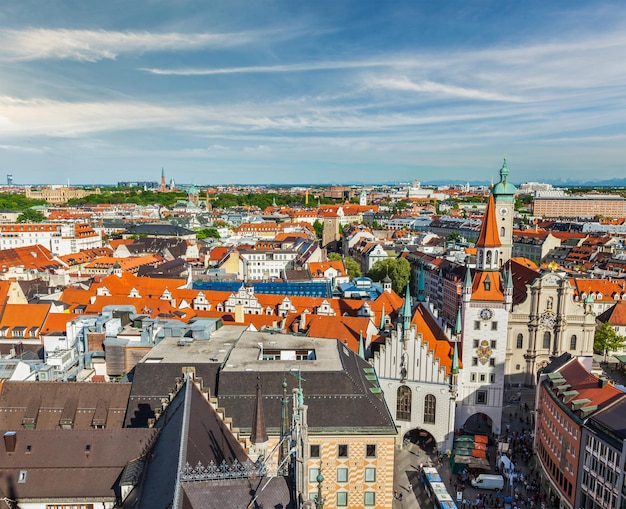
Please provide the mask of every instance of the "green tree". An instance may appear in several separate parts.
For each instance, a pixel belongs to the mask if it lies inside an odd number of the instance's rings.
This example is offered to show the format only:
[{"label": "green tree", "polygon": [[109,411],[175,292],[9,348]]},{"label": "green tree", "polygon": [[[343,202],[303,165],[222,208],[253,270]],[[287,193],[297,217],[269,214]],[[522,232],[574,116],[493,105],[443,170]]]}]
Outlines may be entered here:
[{"label": "green tree", "polygon": [[411,267],[409,262],[403,258],[387,258],[387,259],[376,262],[367,275],[373,280],[377,281],[381,281],[388,275],[392,282],[392,289],[400,295],[404,292],[409,281],[411,272]]},{"label": "green tree", "polygon": [[315,231],[317,239],[321,239],[322,238],[323,230],[323,223],[316,219],[313,224],[313,227]]},{"label": "green tree", "polygon": [[626,338],[617,334],[614,328],[607,322],[604,323],[596,330],[594,338],[594,349],[595,351],[604,355],[604,362],[606,362],[608,353],[610,351],[616,351],[621,349],[626,342]]},{"label": "green tree", "polygon": [[24,223],[41,222],[45,220],[46,216],[40,211],[32,209],[25,209],[17,218],[17,223]]},{"label": "green tree", "polygon": [[342,260],[342,258],[341,254],[333,252],[331,253],[329,253],[328,258],[330,261],[338,261]]},{"label": "green tree", "polygon": [[358,277],[362,276],[361,266],[351,257],[346,257],[344,261],[344,265],[349,276],[351,280]]},{"label": "green tree", "polygon": [[215,228],[203,228],[205,229],[198,230],[196,233],[196,237],[198,240],[202,240],[210,237],[213,238],[219,239],[221,237],[220,236],[217,229]]}]

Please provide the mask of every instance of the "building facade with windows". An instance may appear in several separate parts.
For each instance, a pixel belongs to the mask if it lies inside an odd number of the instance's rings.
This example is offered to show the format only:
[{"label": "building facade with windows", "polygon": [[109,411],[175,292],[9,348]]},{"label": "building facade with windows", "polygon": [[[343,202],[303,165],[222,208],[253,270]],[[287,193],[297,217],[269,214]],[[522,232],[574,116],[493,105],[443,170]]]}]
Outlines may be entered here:
[{"label": "building facade with windows", "polygon": [[527,286],[526,298],[521,302],[514,305],[509,317],[505,367],[505,383],[510,384],[523,384],[529,386],[534,385],[538,370],[565,352],[578,356],[592,356],[596,321],[591,302],[578,300],[575,295],[575,289],[565,277],[555,272],[546,272]]},{"label": "building facade with windows", "polygon": [[398,431],[397,442],[400,443],[407,434],[413,431],[431,434],[440,451],[451,450],[453,439],[456,393],[456,384],[452,377],[454,369],[458,372],[458,366],[454,366],[454,342],[449,338],[427,304],[419,301],[414,313],[411,309],[411,298],[407,288],[402,321],[383,340],[371,361],[378,376],[385,398],[394,418]]},{"label": "building facade with windows", "polygon": [[582,443],[580,459],[581,465],[579,469],[578,488],[574,506],[581,509],[603,509],[607,507],[622,509],[626,507],[626,430],[623,425],[626,414],[626,396],[597,412],[585,423],[582,432]]},{"label": "building facade with windows", "polygon": [[470,418],[477,415],[490,422],[492,433],[501,434],[502,407],[504,394],[505,357],[509,314],[512,305],[513,287],[510,271],[500,271],[502,259],[502,246],[499,235],[498,212],[495,205],[494,196],[490,195],[479,237],[476,243],[476,269],[473,274],[467,269],[462,291],[461,315],[462,325],[462,337],[460,353],[463,368],[460,375],[458,402],[456,410],[456,429],[463,428]]},{"label": "building facade with windows", "polygon": [[[573,357],[566,352],[543,369],[540,375],[536,395],[535,450],[540,472],[542,491],[548,495],[551,504],[562,509],[571,509],[581,507],[575,503],[579,492],[579,475],[587,481],[587,487],[591,486],[591,477],[580,473],[581,455],[585,453],[587,445],[582,439],[584,423],[597,412],[624,398],[625,394],[605,379],[590,374],[592,360],[582,357]],[[595,444],[592,440],[589,445],[592,457]],[[596,479],[600,463],[596,462]],[[602,493],[602,486],[598,487],[596,493]],[[603,507],[619,507],[614,505],[603,505]]]}]

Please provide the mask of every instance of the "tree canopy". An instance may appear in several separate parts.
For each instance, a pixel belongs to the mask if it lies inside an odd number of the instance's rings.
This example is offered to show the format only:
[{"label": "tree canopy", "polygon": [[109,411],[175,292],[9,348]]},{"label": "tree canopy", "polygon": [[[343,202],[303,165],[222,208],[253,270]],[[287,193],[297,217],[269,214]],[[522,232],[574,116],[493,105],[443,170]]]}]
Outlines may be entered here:
[{"label": "tree canopy", "polygon": [[626,337],[618,335],[614,328],[607,322],[604,323],[596,330],[594,338],[594,350],[599,353],[603,353],[605,362],[608,352],[617,351],[623,348],[623,347],[626,342]]},{"label": "tree canopy", "polygon": [[392,282],[392,289],[397,293],[401,295],[405,290],[410,278],[411,270],[410,264],[405,258],[387,258],[387,259],[376,262],[367,275],[373,280],[377,281],[381,281],[388,275]]},{"label": "tree canopy", "polygon": [[220,237],[218,230],[215,228],[203,228],[205,229],[198,230],[196,233],[196,237],[198,240],[202,240],[210,237],[210,238],[214,238],[219,239]]},{"label": "tree canopy", "polygon": [[46,200],[26,198],[25,194],[8,193],[2,193],[0,196],[0,209],[17,211],[18,210],[24,210],[37,205],[46,205]]},{"label": "tree canopy", "polygon": [[24,223],[41,222],[46,220],[46,216],[40,211],[32,209],[25,209],[17,218],[17,223]]},{"label": "tree canopy", "polygon": [[358,277],[362,276],[361,266],[351,257],[346,257],[344,261],[344,265],[349,276],[351,280]]}]

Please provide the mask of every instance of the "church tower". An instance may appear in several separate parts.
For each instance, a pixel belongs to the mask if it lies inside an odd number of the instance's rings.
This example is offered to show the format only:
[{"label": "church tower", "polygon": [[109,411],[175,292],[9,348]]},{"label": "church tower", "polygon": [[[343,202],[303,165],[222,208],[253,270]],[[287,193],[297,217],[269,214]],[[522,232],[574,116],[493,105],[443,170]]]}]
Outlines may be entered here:
[{"label": "church tower", "polygon": [[[458,387],[458,405],[456,413],[455,425],[456,429],[479,422],[484,422],[484,415],[490,419],[492,433],[501,434],[501,426],[507,330],[511,293],[509,278],[500,271],[502,252],[498,223],[500,219],[493,195],[490,195],[480,232],[476,245],[476,269],[473,275],[468,267],[462,291],[461,318],[460,356],[463,368],[460,372]],[[471,419],[475,423],[467,423]]]},{"label": "church tower", "polygon": [[501,242],[501,248],[500,265],[504,264],[511,258],[512,248],[512,236],[514,211],[516,187],[508,181],[509,172],[505,158],[502,166],[500,170],[500,181],[493,187],[492,192],[495,202],[499,238]]}]

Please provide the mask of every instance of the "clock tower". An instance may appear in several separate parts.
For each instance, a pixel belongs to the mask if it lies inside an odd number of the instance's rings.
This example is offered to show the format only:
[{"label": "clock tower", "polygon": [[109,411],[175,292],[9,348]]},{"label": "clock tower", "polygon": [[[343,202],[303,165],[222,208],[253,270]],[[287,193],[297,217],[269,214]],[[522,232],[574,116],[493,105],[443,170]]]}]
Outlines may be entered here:
[{"label": "clock tower", "polygon": [[501,251],[500,264],[502,265],[508,261],[511,257],[512,249],[512,236],[514,211],[516,187],[508,181],[509,172],[505,158],[502,166],[500,170],[500,181],[493,187],[492,192],[495,201],[498,231],[499,236],[501,243]]},{"label": "clock tower", "polygon": [[500,212],[496,206],[494,196],[490,195],[476,246],[476,269],[473,276],[468,266],[462,291],[461,314],[462,327],[460,355],[462,363],[455,421],[455,429],[466,427],[473,429],[477,422],[490,424],[492,433],[498,434],[502,432],[501,428],[507,334],[509,314],[512,303],[512,274],[501,268],[502,246],[499,235]]}]

